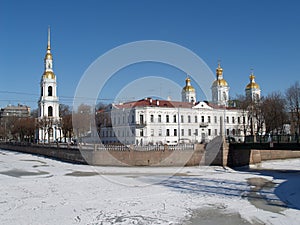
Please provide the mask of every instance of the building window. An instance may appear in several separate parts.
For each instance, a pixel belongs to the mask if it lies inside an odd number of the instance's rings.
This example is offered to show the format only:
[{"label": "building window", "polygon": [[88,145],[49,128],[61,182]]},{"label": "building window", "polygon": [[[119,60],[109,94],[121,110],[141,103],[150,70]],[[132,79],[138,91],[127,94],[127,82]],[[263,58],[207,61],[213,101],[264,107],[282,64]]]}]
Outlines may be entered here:
[{"label": "building window", "polygon": [[199,117],[195,116],[195,123],[198,123],[198,118]]},{"label": "building window", "polygon": [[226,129],[226,135],[228,136],[230,132],[229,129]]},{"label": "building window", "polygon": [[143,137],[144,135],[143,129],[141,129],[140,132],[140,136]]},{"label": "building window", "polygon": [[51,117],[53,116],[53,108],[54,107],[50,106],[48,108],[48,116]]},{"label": "building window", "polygon": [[181,136],[184,136],[184,129],[181,129]]},{"label": "building window", "polygon": [[161,115],[158,115],[158,122],[161,123]]},{"label": "building window", "polygon": [[198,129],[195,129],[194,135],[197,136],[198,136]]},{"label": "building window", "polygon": [[243,124],[245,124],[245,117],[243,115]]},{"label": "building window", "polygon": [[41,87],[41,96],[43,96],[43,87]]},{"label": "building window", "polygon": [[48,89],[48,96],[52,96],[52,86],[49,86]]},{"label": "building window", "polygon": [[153,123],[154,121],[154,115],[150,115],[150,122]]},{"label": "building window", "polygon": [[53,135],[53,128],[49,128],[49,137],[51,137],[52,139]]},{"label": "building window", "polygon": [[232,122],[234,125],[235,121],[235,118],[233,116],[232,118]]},{"label": "building window", "polygon": [[166,115],[166,123],[169,123],[169,115]]},{"label": "building window", "polygon": [[217,116],[214,116],[214,123],[217,123]]},{"label": "building window", "polygon": [[177,136],[177,129],[174,129],[174,136]]},{"label": "building window", "polygon": [[211,118],[212,117],[208,116],[208,123],[211,123]]},{"label": "building window", "polygon": [[144,124],[144,115],[142,113],[140,116],[140,124]]},{"label": "building window", "polygon": [[162,136],[162,129],[159,129],[158,134],[158,136]]},{"label": "building window", "polygon": [[184,123],[184,117],[185,116],[181,115],[181,123]]},{"label": "building window", "polygon": [[191,116],[188,116],[188,123],[191,123]]},{"label": "building window", "polygon": [[154,136],[154,129],[151,129],[151,136]]},{"label": "building window", "polygon": [[240,124],[240,117],[238,117],[237,120],[238,120],[238,124]]},{"label": "building window", "polygon": [[191,132],[192,133],[190,128],[189,130],[188,128],[188,136],[191,136]]},{"label": "building window", "polygon": [[176,115],[173,115],[173,122],[176,123],[177,122]]},{"label": "building window", "polygon": [[211,136],[211,129],[208,129],[208,136]]},{"label": "building window", "polygon": [[226,119],[226,123],[229,123],[229,117],[227,115]]},{"label": "building window", "polygon": [[170,136],[170,130],[168,129],[166,129],[166,136]]},{"label": "building window", "polygon": [[219,135],[218,134],[218,132],[216,128],[215,130],[215,136]]},{"label": "building window", "polygon": [[201,116],[201,122],[204,123],[204,116]]}]

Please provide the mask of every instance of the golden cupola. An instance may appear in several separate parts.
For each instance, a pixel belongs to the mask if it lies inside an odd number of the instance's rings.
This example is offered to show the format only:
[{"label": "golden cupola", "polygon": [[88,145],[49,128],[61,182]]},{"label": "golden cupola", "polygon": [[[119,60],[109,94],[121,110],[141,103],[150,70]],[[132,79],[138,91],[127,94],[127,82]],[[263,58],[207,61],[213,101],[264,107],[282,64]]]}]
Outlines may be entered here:
[{"label": "golden cupola", "polygon": [[184,88],[183,86],[183,91],[188,92],[195,92],[195,88],[191,85],[191,80],[188,76],[185,81],[186,81],[186,84]]},{"label": "golden cupola", "polygon": [[255,77],[253,73],[254,72],[252,72],[249,77],[250,79],[250,83],[246,86],[245,90],[254,89],[260,89],[260,87],[255,81]]},{"label": "golden cupola", "polygon": [[212,86],[228,86],[227,82],[226,81],[223,77],[223,70],[221,66],[220,67],[220,63],[218,63],[218,68],[217,66],[216,73],[217,79],[214,81]]}]

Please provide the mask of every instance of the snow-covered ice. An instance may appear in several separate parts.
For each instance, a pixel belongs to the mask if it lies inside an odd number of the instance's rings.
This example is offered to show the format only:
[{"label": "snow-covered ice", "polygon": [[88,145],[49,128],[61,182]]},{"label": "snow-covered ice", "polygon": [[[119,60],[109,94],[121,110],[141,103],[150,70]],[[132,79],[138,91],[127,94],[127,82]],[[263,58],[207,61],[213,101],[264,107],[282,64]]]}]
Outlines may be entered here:
[{"label": "snow-covered ice", "polygon": [[202,214],[195,219],[189,220],[196,212],[210,212],[211,221],[220,221],[220,217],[224,216],[225,221],[231,215],[238,215],[248,224],[300,224],[300,174],[299,170],[300,159],[265,162],[248,170],[233,170],[229,168],[217,167],[194,167],[174,168],[158,167],[154,168],[146,167],[96,167],[66,163],[32,155],[0,150],[0,224],[126,224],[197,224],[209,224],[201,219]]}]

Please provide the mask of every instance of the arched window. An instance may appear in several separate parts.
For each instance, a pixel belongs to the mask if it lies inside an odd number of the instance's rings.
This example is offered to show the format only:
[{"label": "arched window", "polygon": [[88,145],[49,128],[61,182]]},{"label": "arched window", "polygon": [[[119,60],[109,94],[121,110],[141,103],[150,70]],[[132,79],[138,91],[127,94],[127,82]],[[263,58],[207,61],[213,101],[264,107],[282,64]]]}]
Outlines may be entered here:
[{"label": "arched window", "polygon": [[48,89],[48,96],[52,96],[52,86],[49,86]]},{"label": "arched window", "polygon": [[53,116],[53,108],[54,107],[50,106],[48,108],[48,116],[51,117]]}]

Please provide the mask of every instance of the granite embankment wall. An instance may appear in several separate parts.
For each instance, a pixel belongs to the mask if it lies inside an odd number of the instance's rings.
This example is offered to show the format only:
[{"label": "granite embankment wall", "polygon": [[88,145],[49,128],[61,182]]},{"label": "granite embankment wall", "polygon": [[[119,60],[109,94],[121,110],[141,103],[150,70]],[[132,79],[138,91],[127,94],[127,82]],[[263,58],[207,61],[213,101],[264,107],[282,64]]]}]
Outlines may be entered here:
[{"label": "granite embankment wall", "polygon": [[262,162],[262,161],[271,160],[285,159],[296,158],[300,158],[300,145],[296,143],[275,143],[271,145],[268,143],[259,143],[253,144],[230,144],[228,151],[227,162],[227,166],[232,167],[245,166]]},{"label": "granite embankment wall", "polygon": [[83,151],[73,148],[68,148],[50,147],[50,146],[10,144],[0,143],[0,148],[15,151],[39,155],[74,163],[79,163],[106,166],[186,166],[209,165],[229,166],[230,167],[246,166],[250,164],[260,163],[262,161],[269,160],[295,158],[300,158],[300,145],[295,143],[285,144],[274,144],[272,147],[268,144],[228,144],[223,142],[221,146],[215,147],[212,153],[212,147],[209,151],[205,151],[205,145],[199,144],[195,145],[193,149],[172,150],[167,146],[162,150],[154,150],[140,151],[132,149],[122,150],[94,150],[92,149]]},{"label": "granite embankment wall", "polygon": [[51,147],[46,145],[32,145],[8,144],[0,143],[0,148],[3,149],[39,155],[56,159],[68,162],[77,163],[106,166],[192,166],[199,165],[200,162],[204,153],[204,145],[195,145],[194,149],[172,150],[167,147],[163,150],[159,150],[137,151],[132,149],[124,150],[83,150],[79,151],[78,149],[70,148]]},{"label": "granite embankment wall", "polygon": [[24,144],[14,143],[8,144],[4,143],[0,143],[0,148],[2,149],[14,151],[19,152],[34,154],[51,158],[57,159],[68,162],[86,164],[86,162],[81,153],[78,149],[70,148],[61,148],[53,147],[45,145],[34,145]]}]

